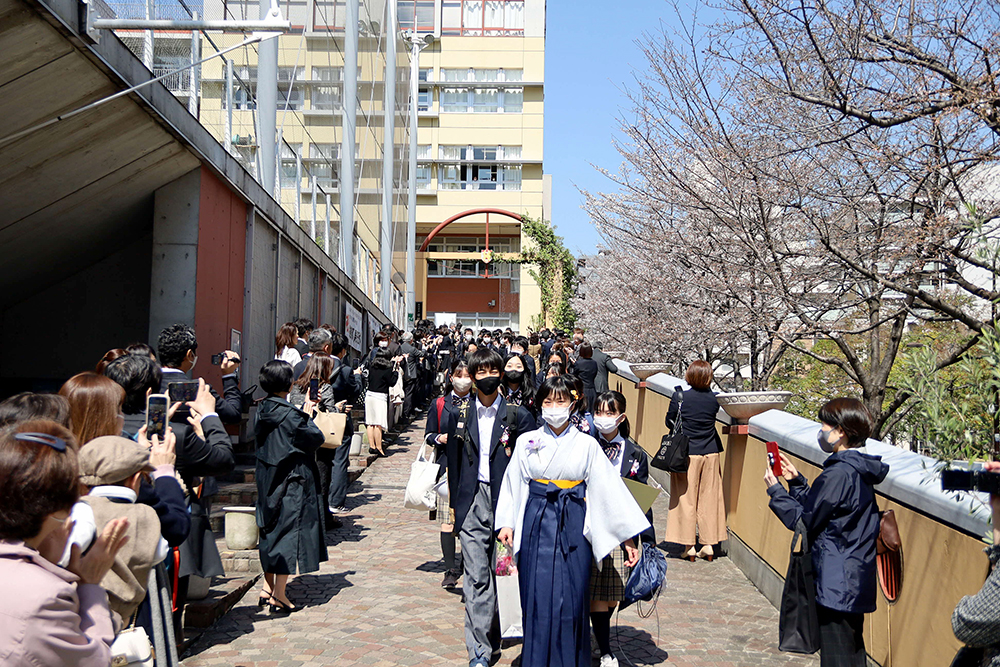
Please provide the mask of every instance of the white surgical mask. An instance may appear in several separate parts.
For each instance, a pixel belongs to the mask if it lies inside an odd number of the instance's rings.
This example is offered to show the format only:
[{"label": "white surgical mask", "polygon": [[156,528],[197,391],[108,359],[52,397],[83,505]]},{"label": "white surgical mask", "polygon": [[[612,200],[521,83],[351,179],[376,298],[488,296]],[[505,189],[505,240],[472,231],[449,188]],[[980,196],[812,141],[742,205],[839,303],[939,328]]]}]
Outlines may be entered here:
[{"label": "white surgical mask", "polygon": [[483,341],[485,344],[489,344],[491,342],[491,338],[487,337],[485,337],[484,336]]},{"label": "white surgical mask", "polygon": [[473,335],[471,334],[466,334],[465,336],[465,340],[471,342],[473,339]]},{"label": "white surgical mask", "polygon": [[596,416],[593,418],[594,424],[601,434],[609,435],[617,431],[621,416],[616,417],[610,416]]},{"label": "white surgical mask", "polygon": [[387,341],[380,341],[377,345],[381,348],[387,348],[389,344]]},{"label": "white surgical mask", "polygon": [[571,413],[571,408],[568,406],[564,407],[542,407],[542,417],[545,422],[554,429],[561,427],[568,421]]},{"label": "white surgical mask", "polygon": [[473,382],[472,378],[461,377],[463,378],[453,378],[452,383],[453,387],[457,393],[464,394],[470,390]]},{"label": "white surgical mask", "polygon": [[196,354],[192,360],[191,367],[188,372],[193,372],[198,360],[198,356]]}]

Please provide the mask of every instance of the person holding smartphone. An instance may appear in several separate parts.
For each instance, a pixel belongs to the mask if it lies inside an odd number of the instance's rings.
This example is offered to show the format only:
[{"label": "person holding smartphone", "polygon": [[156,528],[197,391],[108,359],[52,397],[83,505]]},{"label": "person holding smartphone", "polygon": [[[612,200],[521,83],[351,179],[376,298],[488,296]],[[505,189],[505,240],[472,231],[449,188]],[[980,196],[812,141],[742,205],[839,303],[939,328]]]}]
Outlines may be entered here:
[{"label": "person holding smartphone", "polygon": [[815,574],[820,637],[821,667],[865,667],[867,658],[863,636],[864,614],[876,610],[876,544],[881,524],[873,486],[885,479],[890,467],[878,457],[860,452],[872,430],[872,416],[860,399],[838,398],[826,403],[819,411],[820,429],[818,439],[821,449],[830,455],[823,464],[824,470],[811,485],[784,454],[780,453],[781,469],[789,490],[780,485],[769,464],[764,477],[772,511],[790,531],[801,519],[807,528]]}]

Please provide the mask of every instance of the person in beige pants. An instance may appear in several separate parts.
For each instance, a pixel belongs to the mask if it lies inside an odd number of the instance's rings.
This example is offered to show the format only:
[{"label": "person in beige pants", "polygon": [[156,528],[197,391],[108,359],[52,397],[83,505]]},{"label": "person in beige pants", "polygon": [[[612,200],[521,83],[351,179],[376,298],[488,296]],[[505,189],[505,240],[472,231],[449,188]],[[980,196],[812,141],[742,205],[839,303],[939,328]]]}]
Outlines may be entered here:
[{"label": "person in beige pants", "polygon": [[[698,555],[711,561],[714,557],[714,546],[727,538],[727,533],[722,485],[720,456],[722,445],[716,426],[716,415],[719,409],[718,401],[710,388],[713,375],[711,365],[699,359],[692,363],[686,371],[685,380],[691,388],[684,391],[679,416],[689,440],[690,465],[687,473],[671,473],[670,496],[666,536],[666,541],[684,545],[686,557],[693,561]],[[678,417],[678,400],[672,400],[666,418],[666,427],[674,429]],[[697,552],[695,546],[699,542],[704,546]]]}]

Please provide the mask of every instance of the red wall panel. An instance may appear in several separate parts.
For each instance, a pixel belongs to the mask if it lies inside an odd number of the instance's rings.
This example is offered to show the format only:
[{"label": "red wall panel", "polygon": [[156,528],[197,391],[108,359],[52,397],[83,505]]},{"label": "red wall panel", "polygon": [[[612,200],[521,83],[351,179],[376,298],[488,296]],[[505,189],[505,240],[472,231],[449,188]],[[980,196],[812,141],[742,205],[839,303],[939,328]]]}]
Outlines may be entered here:
[{"label": "red wall panel", "polygon": [[[427,277],[427,301],[424,312],[476,312],[517,313],[519,306],[519,294],[510,295],[510,279],[491,279]],[[491,300],[495,300],[496,304],[493,308],[488,305]]]},{"label": "red wall panel", "polygon": [[211,365],[210,356],[230,348],[230,329],[243,330],[243,308],[247,211],[245,203],[206,168],[202,166],[199,211],[199,233],[197,267],[195,325],[199,348],[199,361],[196,375],[203,377],[217,389],[221,389],[221,374],[219,367]]}]

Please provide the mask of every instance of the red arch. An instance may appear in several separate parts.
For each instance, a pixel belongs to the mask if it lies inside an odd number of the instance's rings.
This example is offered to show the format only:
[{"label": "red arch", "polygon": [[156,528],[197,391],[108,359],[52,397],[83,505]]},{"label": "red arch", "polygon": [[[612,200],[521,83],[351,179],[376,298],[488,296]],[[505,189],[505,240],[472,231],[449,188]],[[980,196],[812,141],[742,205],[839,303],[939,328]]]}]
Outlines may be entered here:
[{"label": "red arch", "polygon": [[486,245],[488,250],[489,242],[489,214],[492,213],[502,215],[508,217],[522,223],[522,216],[502,209],[492,208],[479,208],[470,210],[457,214],[442,222],[431,231],[425,239],[419,249],[420,252],[425,252],[430,241],[441,231],[451,223],[466,217],[478,214],[486,214]]}]

